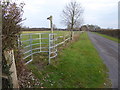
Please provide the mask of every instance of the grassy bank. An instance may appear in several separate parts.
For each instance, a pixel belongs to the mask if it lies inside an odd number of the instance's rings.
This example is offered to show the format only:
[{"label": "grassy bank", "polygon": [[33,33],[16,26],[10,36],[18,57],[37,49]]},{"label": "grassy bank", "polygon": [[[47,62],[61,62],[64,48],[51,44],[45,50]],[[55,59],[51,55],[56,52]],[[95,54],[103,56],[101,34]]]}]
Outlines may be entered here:
[{"label": "grassy bank", "polygon": [[96,34],[106,38],[110,40],[114,41],[118,43],[120,43],[120,40],[116,38],[106,35],[94,32]]},{"label": "grassy bank", "polygon": [[[46,60],[40,60],[39,57],[41,56],[37,55],[39,56],[36,55],[34,61],[28,65],[29,69],[31,69],[35,76],[39,78],[42,87],[51,88],[96,88],[107,87],[103,85],[106,82],[107,78],[108,75],[106,74],[107,70],[105,65],[103,63],[96,50],[89,39],[87,33],[83,33],[85,34],[82,34],[77,42],[72,42],[72,44],[70,44],[65,48],[61,51],[60,50],[59,55],[57,59],[56,58],[56,63],[42,67],[42,65],[46,64],[45,61]],[[37,87],[39,87],[38,85]]]}]

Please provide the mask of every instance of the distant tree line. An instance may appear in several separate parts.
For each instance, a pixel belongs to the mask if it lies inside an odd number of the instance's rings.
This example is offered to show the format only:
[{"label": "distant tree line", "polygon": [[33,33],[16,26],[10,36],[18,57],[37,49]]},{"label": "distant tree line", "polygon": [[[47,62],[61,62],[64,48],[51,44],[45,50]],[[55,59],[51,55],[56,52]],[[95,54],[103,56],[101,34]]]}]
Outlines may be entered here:
[{"label": "distant tree line", "polygon": [[120,40],[120,30],[118,29],[114,29],[110,28],[104,29],[101,28],[97,25],[83,25],[82,27],[81,25],[81,30],[84,31],[88,31],[95,32],[103,34],[117,38],[119,38]]},{"label": "distant tree line", "polygon": [[84,31],[94,31],[100,29],[102,29],[97,25],[87,25],[89,24],[81,26],[81,30]]}]

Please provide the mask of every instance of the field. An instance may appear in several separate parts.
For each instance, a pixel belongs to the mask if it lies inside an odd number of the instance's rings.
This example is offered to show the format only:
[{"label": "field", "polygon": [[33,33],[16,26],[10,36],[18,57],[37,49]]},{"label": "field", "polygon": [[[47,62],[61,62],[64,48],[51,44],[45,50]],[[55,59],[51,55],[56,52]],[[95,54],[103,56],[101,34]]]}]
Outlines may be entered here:
[{"label": "field", "polygon": [[[47,61],[42,54],[35,54],[34,56],[34,60],[29,64],[27,66],[35,75],[40,81],[41,82],[41,86],[40,86],[35,85],[35,87],[55,88],[95,88],[110,87],[110,85],[108,85],[108,79],[107,81],[108,76],[107,73],[107,69],[105,65],[103,63],[97,52],[93,46],[91,42],[88,37],[87,33],[83,33],[85,34],[81,34],[77,41],[75,41],[71,42],[64,46],[60,46],[62,47],[62,51],[61,49],[57,49],[59,50],[57,59],[53,59],[54,63],[47,65]],[[62,31],[60,32],[56,32],[60,35],[64,35],[69,32]],[[109,86],[105,86],[104,84],[105,83]],[[25,32],[24,32],[22,33],[27,33]]]}]

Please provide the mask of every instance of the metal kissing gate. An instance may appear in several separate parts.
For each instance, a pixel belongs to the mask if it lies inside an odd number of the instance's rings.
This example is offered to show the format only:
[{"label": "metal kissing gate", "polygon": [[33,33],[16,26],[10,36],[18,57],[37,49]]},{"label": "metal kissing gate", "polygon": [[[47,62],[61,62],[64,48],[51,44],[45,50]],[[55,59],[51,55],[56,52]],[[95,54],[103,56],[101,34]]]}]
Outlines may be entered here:
[{"label": "metal kissing gate", "polygon": [[50,65],[50,61],[51,59],[56,57],[57,55],[57,50],[56,46],[57,47],[56,43],[57,39],[56,35],[58,34],[54,33],[28,33],[26,34],[21,34],[19,39],[18,42],[19,40],[19,45],[22,45],[23,48],[22,51],[24,55],[24,58],[23,59],[27,60],[26,63],[27,64],[31,62],[32,60],[33,62],[33,55],[37,53],[41,53],[44,52],[48,53],[48,60]]}]

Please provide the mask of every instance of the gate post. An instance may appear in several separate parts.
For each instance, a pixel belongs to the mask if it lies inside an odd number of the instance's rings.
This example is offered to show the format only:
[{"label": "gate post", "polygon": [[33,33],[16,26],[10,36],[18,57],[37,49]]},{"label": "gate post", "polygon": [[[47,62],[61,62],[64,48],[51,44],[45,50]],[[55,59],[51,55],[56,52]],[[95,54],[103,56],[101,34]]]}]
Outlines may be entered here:
[{"label": "gate post", "polygon": [[31,60],[33,60],[33,56],[32,52],[33,54],[32,49],[32,34],[29,34],[30,40],[29,42],[31,51]]},{"label": "gate post", "polygon": [[40,53],[41,51],[41,44],[42,40],[41,42],[42,36],[41,32],[39,35],[40,45]]},{"label": "gate post", "polygon": [[50,45],[51,46],[50,40],[51,38],[51,34],[49,34],[49,52],[48,50],[49,55],[48,60],[49,58],[49,65],[50,63],[50,56],[51,52],[50,54],[51,49]]},{"label": "gate post", "polygon": [[8,66],[11,62],[12,64],[10,68],[10,72],[12,72],[11,76],[13,85],[13,88],[19,88],[17,76],[16,65],[15,65],[14,52],[15,51],[12,50],[8,51],[4,51],[5,57],[7,61]]}]

